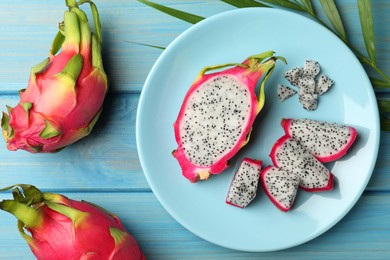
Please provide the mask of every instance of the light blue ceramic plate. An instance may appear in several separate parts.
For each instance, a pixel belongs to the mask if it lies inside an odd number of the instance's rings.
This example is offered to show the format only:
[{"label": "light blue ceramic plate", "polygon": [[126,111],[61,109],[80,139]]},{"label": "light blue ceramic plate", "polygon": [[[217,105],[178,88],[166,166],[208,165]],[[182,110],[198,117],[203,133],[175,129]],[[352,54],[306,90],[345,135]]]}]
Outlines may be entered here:
[{"label": "light blue ceramic plate", "polygon": [[[174,40],[158,59],[147,78],[141,95],[137,117],[137,144],[141,163],[146,177],[155,195],[170,214],[187,229],[204,239],[224,247],[246,251],[272,251],[292,247],[313,239],[329,229],[345,216],[362,194],[372,173],[377,156],[380,135],[378,110],[374,93],[366,73],[352,52],[333,34],[316,23],[300,15],[276,9],[240,9],[213,16],[193,26]],[[177,147],[174,136],[173,125],[186,92],[200,70],[203,66],[232,62],[241,62],[248,56],[266,51],[273,50],[288,60],[288,66],[280,62],[267,86],[265,107],[255,125],[250,143],[235,157],[230,168],[221,174],[203,182],[193,184],[183,177],[178,163],[170,153]],[[256,198],[245,210],[225,204],[225,197],[234,171],[243,157],[262,159],[265,165],[272,163],[268,156],[273,143],[284,134],[279,124],[282,117],[299,118],[309,118],[347,124],[357,128],[359,137],[351,152],[341,160],[327,165],[336,177],[335,187],[332,191],[320,193],[310,193],[299,191],[294,209],[284,214],[274,206],[261,189]],[[276,87],[278,83],[287,83],[281,74],[289,68],[303,65],[306,58],[319,61],[323,72],[336,81],[332,89],[320,98],[319,108],[313,112],[305,111],[299,104],[297,95],[282,103],[277,100]]]}]

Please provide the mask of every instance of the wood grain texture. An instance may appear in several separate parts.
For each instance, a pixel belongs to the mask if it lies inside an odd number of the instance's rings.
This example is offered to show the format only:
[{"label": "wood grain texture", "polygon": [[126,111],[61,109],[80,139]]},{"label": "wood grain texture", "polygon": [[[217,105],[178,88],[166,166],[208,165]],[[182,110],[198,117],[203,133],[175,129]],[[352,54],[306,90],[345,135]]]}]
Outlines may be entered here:
[{"label": "wood grain texture", "polygon": [[[136,112],[140,93],[147,74],[163,50],[140,45],[136,43],[166,46],[191,25],[159,12],[134,0],[95,0],[101,15],[103,30],[103,55],[105,67],[110,79],[110,89],[101,118],[90,136],[58,153],[33,155],[22,151],[10,152],[6,150],[4,141],[0,140],[0,187],[18,183],[31,183],[46,191],[61,192],[75,199],[85,199],[101,205],[120,216],[126,226],[138,240],[148,259],[321,259],[390,259],[390,133],[382,132],[379,156],[371,179],[360,200],[341,222],[321,236],[303,245],[279,252],[265,253],[247,253],[230,250],[212,244],[192,234],[175,221],[164,209],[153,195],[144,176],[138,159],[135,134]],[[15,105],[18,100],[17,91],[26,86],[30,68],[45,58],[65,9],[63,1],[39,0],[0,0],[0,108],[4,110],[6,104]],[[378,65],[385,73],[390,74],[390,2],[386,0],[374,0],[372,4],[377,47]],[[0,259],[33,259],[31,252],[17,232],[16,222],[11,215],[0,212]],[[156,0],[158,3],[206,17],[236,8],[218,0]],[[339,8],[350,41],[364,53],[364,43],[361,33],[356,0],[335,1]],[[326,19],[324,14],[319,11],[319,1],[313,1],[318,14]],[[9,194],[1,193],[0,199],[9,198]]]},{"label": "wood grain texture", "polygon": [[[124,193],[64,193],[68,197],[79,200],[83,199],[100,205],[119,216],[125,226],[138,240],[148,259],[275,259],[338,259],[342,258],[351,259],[386,259],[390,254],[390,226],[383,223],[390,223],[390,194],[368,195],[363,196],[359,202],[343,220],[323,235],[309,242],[291,249],[277,252],[265,253],[249,253],[230,250],[214,245],[192,234],[175,221],[162,207],[150,192],[140,193],[136,192]],[[26,244],[17,231],[16,222],[11,215],[3,213],[1,218],[0,235],[0,259],[32,259],[32,255]],[[10,197],[2,194],[1,199]],[[18,250],[8,250],[14,248]]]}]

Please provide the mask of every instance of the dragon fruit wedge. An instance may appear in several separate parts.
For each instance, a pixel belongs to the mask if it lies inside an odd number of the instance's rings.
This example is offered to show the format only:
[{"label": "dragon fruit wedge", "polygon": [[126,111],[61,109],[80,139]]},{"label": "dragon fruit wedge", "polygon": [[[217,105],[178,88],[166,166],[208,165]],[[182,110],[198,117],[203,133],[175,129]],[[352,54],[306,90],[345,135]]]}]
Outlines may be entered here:
[{"label": "dragon fruit wedge", "polygon": [[[263,107],[265,101],[264,86],[274,69],[277,60],[287,61],[281,57],[273,56],[274,51],[268,51],[258,55],[251,56],[242,63],[225,64],[207,67],[203,68],[186,95],[174,126],[175,137],[178,145],[177,149],[173,151],[173,155],[178,161],[182,169],[182,174],[192,182],[206,179],[212,174],[220,174],[228,165],[228,161],[248,142],[253,123],[257,115]],[[255,92],[256,86],[261,77],[262,80],[258,97]],[[221,69],[229,66],[233,67],[217,72],[206,74],[209,70]]]},{"label": "dragon fruit wedge", "polygon": [[299,175],[300,181],[299,187],[304,190],[313,192],[316,191],[320,191],[331,190],[333,187],[333,174],[306,149],[297,141],[286,135],[278,139],[272,148],[270,155],[273,162],[274,166],[281,168],[286,171]]},{"label": "dragon fruit wedge", "polygon": [[281,210],[285,212],[289,211],[293,205],[297,193],[300,180],[299,176],[291,172],[288,172],[280,168],[273,166],[268,166],[261,171],[261,182],[264,190],[267,195],[272,202]]},{"label": "dragon fruit wedge", "polygon": [[61,260],[65,259],[69,260],[90,259],[131,260],[146,259],[133,236],[128,233],[122,225],[118,217],[106,211],[100,207],[84,201],[77,201],[69,199],[63,195],[50,193],[43,193],[32,185],[21,184],[2,189],[6,190],[12,189],[14,200],[4,200],[0,202],[0,209],[8,212],[14,215],[18,220],[18,228],[21,235],[27,242],[37,259],[48,260]]},{"label": "dragon fruit wedge", "polygon": [[321,162],[325,163],[336,160],[345,155],[356,139],[357,135],[356,129],[352,127],[338,124],[308,119],[282,119],[281,124],[286,134],[287,135],[295,139],[315,157]]},{"label": "dragon fruit wedge", "polygon": [[[101,109],[107,90],[107,77],[104,71],[102,61],[100,49],[101,41],[101,30],[99,16],[96,6],[90,1],[79,1],[83,3],[88,2],[91,6],[95,27],[95,33],[91,32],[86,14],[81,10],[75,0],[65,0],[69,10],[65,11],[64,20],[59,27],[59,31],[55,38],[48,58],[31,69],[31,73],[27,88],[20,91],[20,101],[14,108],[8,107],[9,114],[3,112],[1,124],[3,130],[3,134],[9,150],[22,149],[31,152],[54,152],[88,135],[99,117]],[[61,48],[61,52],[57,53]]]},{"label": "dragon fruit wedge", "polygon": [[234,176],[230,186],[228,192],[226,199],[226,203],[235,206],[242,208],[246,207],[256,196],[260,175],[262,161],[258,160],[254,160],[249,158],[244,158],[237,171]]}]

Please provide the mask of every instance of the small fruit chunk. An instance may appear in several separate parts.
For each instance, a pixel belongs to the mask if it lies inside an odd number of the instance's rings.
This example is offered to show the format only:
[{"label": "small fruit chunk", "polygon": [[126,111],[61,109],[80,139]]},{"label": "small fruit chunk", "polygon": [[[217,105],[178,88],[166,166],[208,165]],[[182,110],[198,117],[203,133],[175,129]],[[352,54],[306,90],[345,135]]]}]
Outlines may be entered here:
[{"label": "small fruit chunk", "polygon": [[235,206],[242,208],[246,207],[256,196],[262,163],[262,161],[245,158],[240,165],[234,176],[230,186],[228,192],[226,199],[226,203]]},{"label": "small fruit chunk", "polygon": [[280,101],[283,101],[289,98],[297,93],[297,91],[287,86],[280,84],[278,85],[277,94]]},{"label": "small fruit chunk", "polygon": [[[320,95],[322,95],[329,90],[334,83],[334,81],[324,74],[321,74],[317,80],[316,78],[320,71],[320,65],[318,61],[312,60],[306,60],[303,68],[295,67],[285,72],[284,75],[285,79],[290,82],[291,85],[298,87],[299,97],[299,101],[304,109],[311,111],[316,110],[318,106],[318,100]],[[278,88],[278,96],[281,101],[284,101],[279,96],[281,91]],[[287,88],[289,86],[283,86]]]},{"label": "small fruit chunk", "polygon": [[356,129],[352,127],[334,123],[329,123],[321,121],[309,119],[282,119],[281,124],[286,134],[287,135],[295,139],[306,149],[321,162],[325,163],[336,160],[345,155],[356,139],[357,135]]},{"label": "small fruit chunk", "polygon": [[309,110],[309,111],[316,110],[318,106],[318,96],[317,94],[309,93],[300,93],[299,96],[299,101],[302,105],[304,109]]},{"label": "small fruit chunk", "polygon": [[269,199],[273,202],[276,207],[285,212],[289,211],[293,205],[296,197],[300,180],[299,176],[291,172],[291,173],[281,168],[278,168],[274,166],[269,166],[261,171],[261,181],[263,188]]},{"label": "small fruit chunk", "polygon": [[334,81],[327,76],[323,74],[318,78],[320,79],[316,80],[315,87],[315,92],[319,95],[321,95],[328,91],[334,83]]},{"label": "small fruit chunk", "polygon": [[306,60],[304,66],[302,74],[303,77],[306,77],[314,79],[318,74],[320,71],[320,66],[319,62],[318,62],[314,60]]},{"label": "small fruit chunk", "polygon": [[287,81],[289,81],[290,84],[294,86],[298,86],[299,78],[301,77],[303,69],[298,67],[296,67],[289,70],[284,73],[284,76]]},{"label": "small fruit chunk", "polygon": [[300,179],[299,187],[307,191],[320,191],[331,190],[333,186],[333,174],[306,149],[297,141],[286,135],[278,139],[272,148],[270,155],[274,165],[287,171],[298,175]]}]

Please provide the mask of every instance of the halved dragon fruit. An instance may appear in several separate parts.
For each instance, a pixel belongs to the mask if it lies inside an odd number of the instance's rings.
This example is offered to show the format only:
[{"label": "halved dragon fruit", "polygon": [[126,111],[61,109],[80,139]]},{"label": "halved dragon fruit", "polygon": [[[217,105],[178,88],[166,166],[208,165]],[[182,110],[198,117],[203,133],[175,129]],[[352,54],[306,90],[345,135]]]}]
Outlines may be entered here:
[{"label": "halved dragon fruit", "polygon": [[293,205],[297,193],[300,180],[299,176],[293,172],[289,172],[281,168],[278,168],[274,166],[268,166],[261,171],[261,182],[264,190],[267,195],[272,202],[281,210],[285,212],[289,211]]},{"label": "halved dragon fruit", "polygon": [[328,162],[336,160],[345,155],[356,139],[357,135],[357,132],[355,128],[349,126],[333,123],[329,123],[321,121],[309,119],[282,119],[281,124],[286,134],[287,135],[297,140],[304,147],[309,151],[321,162]]},{"label": "halved dragon fruit", "polygon": [[[228,165],[228,161],[248,142],[253,123],[257,115],[263,107],[265,99],[264,88],[266,82],[271,75],[278,59],[287,62],[281,57],[273,56],[274,51],[268,51],[258,55],[251,56],[242,63],[226,64],[207,67],[203,68],[186,95],[174,126],[175,137],[178,145],[177,149],[173,151],[173,155],[178,161],[182,169],[182,174],[192,182],[206,179],[212,174],[220,174]],[[235,67],[205,75],[207,71],[223,68],[229,66]],[[259,94],[256,97],[255,89],[260,78],[262,78]]]},{"label": "halved dragon fruit", "polygon": [[234,176],[230,186],[228,192],[226,199],[226,203],[235,206],[242,208],[246,207],[255,197],[257,192],[258,185],[262,163],[263,162],[259,160],[255,160],[248,158],[244,158],[237,171]]},{"label": "halved dragon fruit", "polygon": [[286,135],[278,139],[272,148],[270,155],[274,165],[287,171],[298,175],[300,179],[299,187],[304,190],[313,192],[318,191],[331,190],[333,186],[333,174],[319,161],[297,141]]}]

